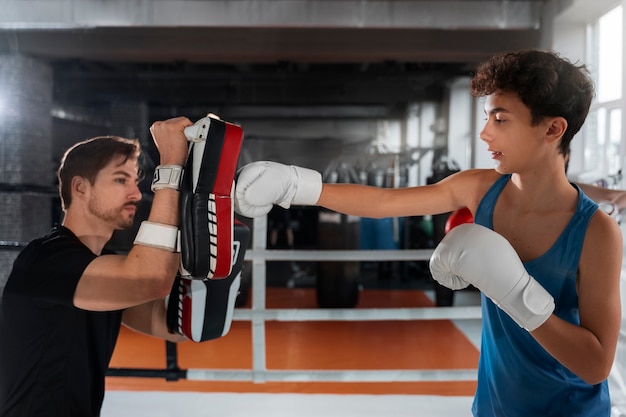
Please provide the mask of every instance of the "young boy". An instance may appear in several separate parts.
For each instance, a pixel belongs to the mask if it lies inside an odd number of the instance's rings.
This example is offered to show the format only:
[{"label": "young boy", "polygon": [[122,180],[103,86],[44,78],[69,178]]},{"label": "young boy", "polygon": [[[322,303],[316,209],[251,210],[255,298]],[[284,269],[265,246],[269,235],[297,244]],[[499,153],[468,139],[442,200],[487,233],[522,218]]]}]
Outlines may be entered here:
[{"label": "young boy", "polygon": [[435,251],[431,261],[433,276],[444,285],[456,289],[472,284],[482,291],[483,330],[477,389],[473,406],[474,416],[610,416],[610,403],[607,381],[615,353],[621,317],[619,287],[622,253],[622,236],[617,224],[577,187],[569,182],[565,174],[565,156],[569,151],[570,142],[585,120],[593,94],[593,86],[584,67],[575,65],[553,53],[533,50],[496,55],[480,66],[472,81],[471,90],[474,96],[485,97],[485,125],[480,135],[495,163],[495,169],[473,169],[460,172],[432,185],[399,189],[389,189],[350,184],[322,184],[320,173],[308,169],[269,162],[255,162],[243,168],[239,176],[236,191],[236,206],[239,213],[251,217],[265,215],[275,203],[285,208],[293,204],[316,205],[356,216],[376,218],[444,213],[468,206],[476,224],[460,226],[450,232]]}]

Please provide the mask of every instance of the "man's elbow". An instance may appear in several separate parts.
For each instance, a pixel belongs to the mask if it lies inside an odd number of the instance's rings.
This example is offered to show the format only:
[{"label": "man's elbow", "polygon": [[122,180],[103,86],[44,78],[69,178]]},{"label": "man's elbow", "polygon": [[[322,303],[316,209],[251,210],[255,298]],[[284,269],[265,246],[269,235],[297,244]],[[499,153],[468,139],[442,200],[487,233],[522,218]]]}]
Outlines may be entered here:
[{"label": "man's elbow", "polygon": [[174,280],[178,272],[178,267],[180,264],[179,258],[176,258],[176,262],[168,262],[156,269],[152,271],[150,279],[152,284],[150,285],[153,298],[165,298],[171,291]]},{"label": "man's elbow", "polygon": [[145,271],[142,273],[140,289],[142,296],[142,298],[146,300],[162,299],[169,295],[171,291],[173,283],[177,273],[177,269],[162,268],[162,269],[151,271]]},{"label": "man's elbow", "polygon": [[176,272],[167,271],[166,273],[159,274],[153,281],[151,287],[154,299],[160,299],[164,298],[170,294],[176,273]]}]

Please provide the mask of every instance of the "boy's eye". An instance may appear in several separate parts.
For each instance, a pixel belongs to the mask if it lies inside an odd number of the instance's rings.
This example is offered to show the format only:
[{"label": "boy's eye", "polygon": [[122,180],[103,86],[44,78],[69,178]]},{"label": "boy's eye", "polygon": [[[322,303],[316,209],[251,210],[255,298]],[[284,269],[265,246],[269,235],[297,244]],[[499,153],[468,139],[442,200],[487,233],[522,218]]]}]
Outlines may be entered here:
[{"label": "boy's eye", "polygon": [[485,116],[483,120],[487,122],[488,121],[491,119],[495,122],[497,123],[501,123],[505,121],[505,119],[503,119],[499,116]]}]

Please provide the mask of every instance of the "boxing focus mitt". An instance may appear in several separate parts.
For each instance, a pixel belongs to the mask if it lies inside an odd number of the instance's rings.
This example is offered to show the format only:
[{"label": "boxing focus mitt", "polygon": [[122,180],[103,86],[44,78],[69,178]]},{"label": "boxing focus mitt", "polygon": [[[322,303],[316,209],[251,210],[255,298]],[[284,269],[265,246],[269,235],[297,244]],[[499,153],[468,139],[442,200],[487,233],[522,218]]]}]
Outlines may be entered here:
[{"label": "boxing focus mitt", "polygon": [[234,229],[233,252],[233,267],[230,275],[226,279],[212,280],[196,280],[177,276],[175,280],[167,302],[167,324],[169,332],[181,334],[195,342],[201,342],[215,339],[226,335],[230,329],[233,317],[236,299],[239,292],[245,255],[249,240],[250,232],[249,227],[235,220]]},{"label": "boxing focus mitt", "polygon": [[181,265],[179,270],[182,277],[197,279],[223,279],[230,275],[232,266],[233,228],[234,215],[232,198],[234,189],[234,177],[243,137],[242,128],[214,117],[205,117],[192,126],[185,128],[185,134],[191,143],[181,183],[179,200],[180,218]]}]

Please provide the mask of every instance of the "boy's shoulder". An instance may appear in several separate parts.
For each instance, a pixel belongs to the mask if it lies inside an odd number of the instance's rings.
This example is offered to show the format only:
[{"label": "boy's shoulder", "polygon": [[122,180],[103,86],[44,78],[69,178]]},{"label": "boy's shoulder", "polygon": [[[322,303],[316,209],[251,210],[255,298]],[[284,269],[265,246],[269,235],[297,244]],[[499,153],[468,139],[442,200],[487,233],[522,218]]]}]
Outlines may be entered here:
[{"label": "boy's shoulder", "polygon": [[485,169],[475,168],[462,171],[457,174],[460,181],[465,182],[469,186],[473,186],[480,190],[485,191],[493,185],[498,180],[504,177],[508,178],[510,175],[503,175],[499,173],[494,169]]}]

